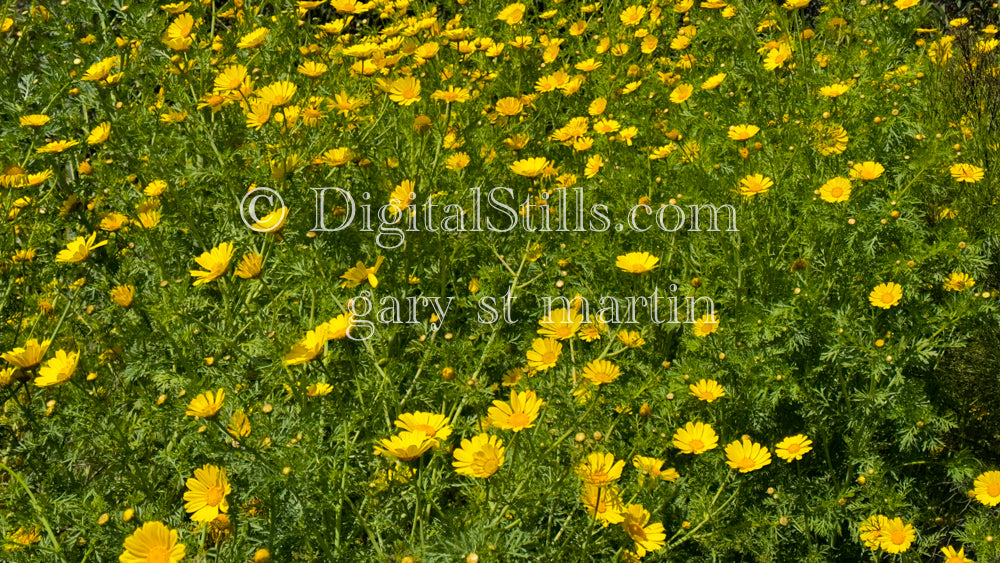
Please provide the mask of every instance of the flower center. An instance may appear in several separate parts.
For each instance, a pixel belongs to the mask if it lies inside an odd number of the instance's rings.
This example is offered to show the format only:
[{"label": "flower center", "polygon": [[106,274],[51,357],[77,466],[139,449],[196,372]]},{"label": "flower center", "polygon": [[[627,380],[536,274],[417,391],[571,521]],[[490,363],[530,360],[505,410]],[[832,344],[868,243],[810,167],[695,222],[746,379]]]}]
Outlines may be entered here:
[{"label": "flower center", "polygon": [[485,477],[491,475],[497,471],[498,467],[497,459],[493,456],[485,456],[481,459],[480,468],[480,474]]},{"label": "flower center", "polygon": [[741,469],[750,469],[755,466],[755,462],[753,458],[748,457],[744,457],[737,462],[738,467]]},{"label": "flower center", "polygon": [[516,427],[524,427],[528,425],[530,421],[529,416],[525,413],[521,412],[517,412],[510,416],[509,421],[509,425]]},{"label": "flower center", "polygon": [[790,444],[786,449],[786,451],[790,454],[797,454],[800,450],[802,445],[798,444]]},{"label": "flower center", "polygon": [[213,507],[217,507],[222,501],[224,497],[224,491],[220,486],[214,485],[207,490],[205,494],[205,500],[206,504]]},{"label": "flower center", "polygon": [[1000,482],[990,482],[987,487],[987,494],[991,497],[1000,497]]},{"label": "flower center", "polygon": [[831,190],[831,195],[835,198],[839,198],[841,197],[843,193],[843,189],[840,187],[833,187]]},{"label": "flower center", "polygon": [[557,356],[555,352],[550,350],[543,353],[541,356],[542,363],[547,365],[550,364],[555,364],[556,360],[557,360]]},{"label": "flower center", "polygon": [[589,480],[591,484],[599,485],[611,482],[607,473],[602,471],[596,471],[590,474]]},{"label": "flower center", "polygon": [[883,294],[881,299],[885,303],[891,303],[895,301],[895,297],[893,293],[891,292],[887,292]]},{"label": "flower center", "polygon": [[147,553],[146,558],[146,563],[170,563],[170,553],[166,547],[157,545],[150,548]]},{"label": "flower center", "polygon": [[645,532],[642,526],[635,522],[628,522],[627,532],[629,536],[636,540],[645,539]]},{"label": "flower center", "polygon": [[896,529],[891,532],[890,536],[892,544],[900,545],[904,543],[906,538],[905,530],[900,529]]},{"label": "flower center", "polygon": [[704,442],[698,439],[694,439],[688,442],[689,448],[696,451],[704,448]]}]

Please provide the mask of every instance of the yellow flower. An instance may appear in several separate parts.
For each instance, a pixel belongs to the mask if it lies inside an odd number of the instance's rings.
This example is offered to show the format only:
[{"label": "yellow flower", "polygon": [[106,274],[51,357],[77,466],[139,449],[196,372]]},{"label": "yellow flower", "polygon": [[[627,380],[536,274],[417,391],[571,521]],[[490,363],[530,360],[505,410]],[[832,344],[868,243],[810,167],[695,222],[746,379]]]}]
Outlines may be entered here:
[{"label": "yellow flower", "polygon": [[584,172],[585,177],[589,179],[594,177],[604,165],[604,161],[602,155],[596,154],[588,158]]},{"label": "yellow flower", "polygon": [[636,6],[631,6],[622,11],[619,17],[622,24],[626,27],[633,27],[639,24],[646,13],[646,8],[641,5],[634,5]]},{"label": "yellow flower", "polygon": [[741,441],[735,441],[726,446],[725,450],[727,457],[727,465],[734,469],[738,469],[740,473],[747,473],[761,468],[771,463],[771,456],[767,448],[759,444],[754,443],[748,438],[744,437]]},{"label": "yellow flower", "polygon": [[162,217],[159,211],[155,210],[151,210],[139,214],[138,217],[139,223],[143,228],[150,229],[158,225]]},{"label": "yellow flower", "polygon": [[900,11],[913,7],[919,4],[919,0],[897,0],[893,5]]},{"label": "yellow flower", "polygon": [[946,546],[940,550],[946,558],[945,563],[974,563],[971,559],[966,558],[964,552],[964,546],[957,551],[952,546]]},{"label": "yellow flower", "polygon": [[617,257],[615,266],[626,272],[634,274],[644,274],[656,268],[658,263],[659,259],[646,252],[632,252]]},{"label": "yellow flower", "polygon": [[540,327],[537,331],[538,335],[559,340],[564,340],[572,338],[580,328],[583,318],[577,311],[560,308],[553,311],[539,322]]},{"label": "yellow flower", "polygon": [[506,97],[498,100],[494,106],[496,111],[502,115],[507,116],[513,116],[522,112],[523,108],[523,104],[518,98],[510,97]]},{"label": "yellow flower", "polygon": [[233,243],[223,242],[209,251],[205,252],[194,260],[206,271],[192,270],[189,271],[190,275],[196,279],[193,284],[195,286],[201,285],[215,280],[219,278],[225,273],[229,266],[230,261],[234,253]]},{"label": "yellow flower", "polygon": [[851,193],[851,184],[849,178],[835,177],[825,183],[820,189],[820,196],[825,202],[835,203],[844,201],[848,201]]},{"label": "yellow flower", "polygon": [[237,48],[242,49],[252,49],[262,44],[269,32],[268,28],[259,27],[243,36],[241,38],[237,44]]},{"label": "yellow flower", "polygon": [[959,182],[974,183],[984,179],[984,171],[982,168],[966,163],[959,163],[950,167],[950,172],[954,180]]},{"label": "yellow flower", "polygon": [[118,56],[113,56],[104,59],[90,66],[81,78],[82,81],[94,82],[103,80],[107,78],[113,68],[119,64],[120,60]]},{"label": "yellow flower", "polygon": [[911,524],[904,524],[901,519],[897,517],[888,521],[882,530],[879,540],[879,544],[882,549],[891,554],[897,554],[907,551],[907,550],[915,538],[915,530]]},{"label": "yellow flower", "polygon": [[714,380],[701,379],[695,384],[689,385],[690,394],[696,397],[700,400],[705,401],[710,403],[726,394],[724,388]]},{"label": "yellow flower", "polygon": [[333,388],[330,384],[323,382],[318,382],[308,386],[305,394],[309,397],[325,396],[331,393]]},{"label": "yellow flower", "polygon": [[620,478],[625,464],[624,460],[615,461],[613,454],[608,453],[604,454],[595,452],[588,455],[588,457],[577,467],[576,472],[585,483],[591,485],[599,487],[604,487],[612,483]]},{"label": "yellow flower", "polygon": [[323,350],[328,339],[325,326],[322,325],[316,329],[308,331],[305,337],[294,344],[289,352],[284,356],[283,365],[289,366],[302,364],[311,360],[318,356]]},{"label": "yellow flower", "polygon": [[419,80],[412,76],[409,76],[398,79],[391,83],[388,91],[390,100],[391,100],[403,106],[407,106],[420,101],[421,86]]},{"label": "yellow flower", "polygon": [[23,369],[29,369],[39,364],[51,344],[51,340],[46,339],[40,343],[38,340],[33,338],[28,340],[24,347],[16,347],[12,350],[2,354],[2,358],[9,363],[17,366]]},{"label": "yellow flower", "polygon": [[125,215],[115,212],[111,212],[100,221],[99,226],[100,229],[106,231],[113,232],[128,224],[129,220]]},{"label": "yellow flower", "polygon": [[511,171],[518,175],[529,178],[535,178],[543,174],[546,170],[552,166],[552,162],[543,157],[535,157],[515,161],[510,166]]},{"label": "yellow flower", "polygon": [[704,338],[718,330],[719,324],[719,320],[717,316],[713,315],[705,314],[694,322],[693,328],[693,332],[696,337]]},{"label": "yellow flower", "polygon": [[944,284],[944,288],[948,291],[962,291],[971,287],[975,284],[975,280],[973,279],[967,274],[959,272],[952,272]]},{"label": "yellow flower", "polygon": [[620,330],[616,335],[617,340],[625,346],[629,348],[637,348],[642,346],[646,343],[639,331]]},{"label": "yellow flower", "polygon": [[587,512],[605,525],[619,523],[623,521],[624,504],[620,496],[620,489],[616,486],[598,486],[585,483],[582,488],[580,498],[581,502],[585,505]]},{"label": "yellow flower", "polygon": [[394,423],[396,427],[408,431],[422,431],[430,439],[435,440],[436,444],[440,441],[446,440],[452,434],[452,427],[448,424],[448,420],[446,416],[442,414],[418,411],[411,413],[404,413],[400,415]]},{"label": "yellow flower", "polygon": [[374,289],[378,284],[377,273],[385,259],[385,256],[379,256],[376,261],[375,265],[371,268],[367,268],[362,261],[357,262],[354,268],[349,269],[346,273],[339,277],[346,280],[341,285],[342,288],[348,288],[357,287],[366,280]]},{"label": "yellow flower", "polygon": [[227,426],[227,430],[233,437],[240,438],[248,436],[253,431],[248,417],[242,409],[238,409],[233,414]]},{"label": "yellow flower", "polygon": [[772,48],[766,53],[764,66],[767,70],[772,71],[778,68],[783,68],[786,63],[792,59],[792,49],[790,45],[786,43],[782,43],[774,48]]},{"label": "yellow flower", "polygon": [[267,214],[252,225],[252,229],[257,232],[268,233],[276,233],[281,231],[284,227],[288,217],[288,207],[281,207]]},{"label": "yellow flower", "polygon": [[431,99],[448,103],[463,103],[469,100],[470,96],[470,91],[465,88],[456,88],[453,86],[449,86],[447,90],[437,90],[431,94]]},{"label": "yellow flower", "polygon": [[730,126],[727,135],[731,140],[743,141],[751,138],[757,134],[760,130],[756,125],[741,124],[734,126]]},{"label": "yellow flower", "polygon": [[36,527],[29,528],[19,527],[8,537],[10,542],[3,547],[7,551],[13,551],[25,548],[40,542],[40,530]]},{"label": "yellow flower", "polygon": [[533,391],[518,392],[511,390],[510,403],[497,400],[493,401],[493,406],[489,408],[488,413],[493,426],[502,429],[508,429],[517,432],[524,429],[533,427],[535,421],[539,415],[539,410],[546,403],[537,397]]},{"label": "yellow flower", "polygon": [[396,186],[390,196],[390,209],[394,216],[409,206],[415,198],[415,182],[411,180],[403,180],[400,184]]},{"label": "yellow flower", "polygon": [[160,521],[145,523],[124,541],[123,546],[125,550],[119,557],[120,563],[177,563],[186,557],[186,545],[177,543],[178,535],[177,530],[171,530]]},{"label": "yellow flower", "polygon": [[446,169],[453,171],[461,170],[468,166],[471,160],[468,154],[464,152],[457,152],[452,154],[446,159],[445,164]]},{"label": "yellow flower", "polygon": [[110,134],[111,125],[110,122],[103,122],[93,129],[86,140],[87,144],[92,145],[96,145],[102,143],[107,140]]},{"label": "yellow flower", "polygon": [[235,275],[244,279],[255,279],[261,276],[263,256],[257,253],[244,254],[236,269]]},{"label": "yellow flower", "polygon": [[380,441],[380,445],[375,447],[375,454],[392,456],[402,461],[409,461],[417,458],[421,456],[432,447],[438,445],[438,441],[421,430],[416,431],[404,431],[395,436]]},{"label": "yellow flower", "polygon": [[224,389],[220,388],[217,392],[210,391],[206,391],[196,396],[188,405],[185,414],[197,418],[203,418],[210,419],[216,416],[221,408],[225,398],[225,394]]},{"label": "yellow flower", "polygon": [[161,5],[160,8],[172,15],[177,15],[186,11],[191,5],[189,2],[180,2],[178,3],[173,3]]},{"label": "yellow flower", "polygon": [[15,374],[19,373],[18,368],[14,367],[0,369],[0,387],[5,387],[11,384],[14,380]]},{"label": "yellow flower", "polygon": [[182,495],[185,502],[185,511],[191,514],[190,519],[195,522],[211,522],[222,513],[228,512],[229,507],[225,497],[232,492],[226,476],[225,469],[206,463],[202,468],[196,469],[193,477],[186,480],[187,491]]},{"label": "yellow flower", "polygon": [[727,73],[719,73],[708,78],[701,84],[701,88],[707,90],[712,90],[717,88],[723,81],[727,77]]},{"label": "yellow flower", "polygon": [[78,141],[70,140],[58,140],[56,141],[51,141],[44,146],[36,149],[36,153],[60,153],[78,144]]},{"label": "yellow flower", "polygon": [[69,380],[75,372],[79,358],[79,354],[75,352],[68,353],[63,350],[58,350],[53,358],[49,359],[45,366],[41,367],[38,371],[39,376],[34,380],[34,384],[39,387],[46,387],[60,384]]},{"label": "yellow flower", "polygon": [[862,523],[859,527],[859,536],[866,546],[874,551],[881,547],[880,542],[885,529],[889,521],[885,515],[877,514],[871,516]]},{"label": "yellow flower", "polygon": [[258,90],[257,95],[262,102],[272,107],[281,107],[290,103],[297,91],[297,85],[288,81],[280,81],[268,85]]},{"label": "yellow flower", "polygon": [[59,252],[56,257],[56,262],[65,262],[74,263],[81,262],[87,258],[92,250],[106,245],[108,241],[103,241],[95,244],[96,237],[96,233],[92,233],[89,237],[78,237],[67,245],[66,249]]},{"label": "yellow flower", "polygon": [[[248,70],[245,66],[238,64],[233,64],[222,69],[214,79],[214,89],[222,93],[228,93],[231,91],[238,90],[247,96],[252,90],[252,84],[248,76]],[[239,96],[239,91],[235,93]]]},{"label": "yellow flower", "polygon": [[867,181],[879,178],[884,173],[884,167],[879,163],[871,161],[866,161],[866,162],[855,164],[850,171],[850,176],[853,178]]},{"label": "yellow flower", "polygon": [[596,359],[587,364],[584,369],[582,375],[591,382],[596,385],[606,384],[612,382],[620,376],[620,368],[608,360]]},{"label": "yellow flower", "polygon": [[659,479],[669,482],[673,482],[679,478],[678,472],[673,468],[662,469],[664,461],[660,459],[656,458],[636,455],[632,461],[634,467],[642,472],[643,476],[653,479]]},{"label": "yellow flower", "polygon": [[989,471],[981,474],[974,480],[974,490],[976,500],[987,506],[997,506],[1000,502],[1000,471]]},{"label": "yellow flower", "polygon": [[647,552],[659,550],[666,544],[666,537],[662,523],[649,524],[651,514],[640,505],[634,504],[628,506],[623,513],[622,527],[629,536],[635,543],[635,553],[640,557],[645,556]]},{"label": "yellow flower", "polygon": [[773,185],[773,181],[768,177],[758,174],[751,174],[740,180],[737,190],[738,193],[748,199],[756,195],[766,193]]},{"label": "yellow flower", "polygon": [[521,22],[526,9],[525,4],[518,2],[507,5],[495,18],[495,19],[506,23],[512,26]]},{"label": "yellow flower", "polygon": [[313,61],[308,61],[297,66],[297,72],[311,78],[316,78],[327,72],[328,68],[326,64]]},{"label": "yellow flower", "polygon": [[838,97],[848,91],[850,87],[847,84],[839,83],[820,88],[820,94],[831,99]]},{"label": "yellow flower", "polygon": [[473,437],[471,441],[467,439],[462,440],[461,447],[454,452],[455,459],[453,466],[457,473],[476,478],[487,478],[495,473],[503,464],[505,460],[505,450],[502,446],[502,441],[497,437],[483,433]]},{"label": "yellow flower", "polygon": [[669,97],[670,101],[676,104],[680,104],[689,99],[692,94],[694,89],[693,85],[687,84],[681,84],[674,88]]},{"label": "yellow flower", "polygon": [[562,344],[557,340],[550,338],[535,338],[532,343],[532,349],[526,352],[526,356],[529,368],[535,371],[543,371],[555,366],[560,356],[562,349]]},{"label": "yellow flower", "polygon": [[683,428],[679,428],[674,434],[672,442],[674,446],[681,450],[682,453],[696,454],[697,455],[717,447],[718,437],[712,428],[707,424],[699,422],[688,422]]},{"label": "yellow flower", "polygon": [[812,442],[806,435],[799,434],[794,436],[788,437],[777,444],[775,448],[775,454],[780,458],[790,462],[801,459],[804,454],[812,450],[811,446]]},{"label": "yellow flower", "polygon": [[160,179],[151,181],[144,189],[143,192],[147,197],[157,197],[163,194],[167,187],[167,181]]},{"label": "yellow flower", "polygon": [[41,127],[50,121],[50,117],[43,114],[33,114],[31,115],[20,116],[19,121],[21,126],[30,127]]},{"label": "yellow flower", "polygon": [[902,297],[902,286],[893,282],[879,284],[873,289],[869,296],[870,303],[874,306],[886,309],[899,304]]}]

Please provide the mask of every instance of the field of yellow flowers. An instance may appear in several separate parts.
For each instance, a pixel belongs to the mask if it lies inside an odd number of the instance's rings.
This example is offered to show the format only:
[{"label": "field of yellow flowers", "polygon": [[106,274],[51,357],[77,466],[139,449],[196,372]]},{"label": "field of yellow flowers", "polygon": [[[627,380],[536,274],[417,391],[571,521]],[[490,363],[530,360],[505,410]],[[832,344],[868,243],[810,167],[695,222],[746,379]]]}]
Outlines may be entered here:
[{"label": "field of yellow flowers", "polygon": [[0,561],[84,563],[270,562],[747,561],[1000,561],[1000,205],[1000,76],[996,3],[852,0],[455,1],[357,0],[134,2],[0,0]]}]

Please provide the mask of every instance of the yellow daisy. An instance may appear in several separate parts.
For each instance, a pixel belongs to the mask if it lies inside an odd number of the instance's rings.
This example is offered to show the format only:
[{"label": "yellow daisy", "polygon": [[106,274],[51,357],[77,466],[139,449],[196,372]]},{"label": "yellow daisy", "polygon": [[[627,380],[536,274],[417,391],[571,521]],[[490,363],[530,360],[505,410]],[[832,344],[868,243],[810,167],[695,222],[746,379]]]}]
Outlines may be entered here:
[{"label": "yellow daisy", "polygon": [[718,439],[717,435],[710,425],[700,422],[688,422],[683,428],[679,428],[675,433],[672,441],[673,445],[685,453],[698,455],[717,447]]},{"label": "yellow daisy", "polygon": [[492,475],[505,463],[505,450],[500,439],[485,433],[475,436],[470,440],[466,439],[462,440],[460,448],[455,451],[453,465],[457,473],[476,478],[487,478]]},{"label": "yellow daisy", "polygon": [[534,426],[534,421],[538,418],[540,409],[546,403],[538,398],[534,391],[517,392],[512,390],[509,403],[497,400],[493,401],[493,405],[489,408],[488,413],[492,425],[497,428],[511,430],[515,432]]},{"label": "yellow daisy", "polygon": [[745,437],[742,440],[733,442],[726,446],[727,463],[731,468],[739,470],[740,473],[745,473],[757,470],[771,463],[771,456],[767,448],[759,444],[753,443],[749,438]]},{"label": "yellow daisy", "polygon": [[196,278],[193,284],[195,286],[201,285],[217,279],[225,273],[229,266],[230,261],[234,253],[233,243],[223,242],[209,251],[205,252],[194,260],[207,271],[190,270],[190,275]]},{"label": "yellow daisy", "polygon": [[812,450],[811,446],[812,442],[806,435],[799,434],[794,436],[788,437],[777,444],[775,448],[775,454],[780,458],[789,462],[802,459],[802,456]]},{"label": "yellow daisy", "polygon": [[210,391],[206,391],[196,396],[188,405],[185,414],[197,418],[203,418],[210,419],[216,416],[220,409],[225,398],[225,394],[224,389],[220,388],[217,392]]},{"label": "yellow daisy", "polygon": [[74,373],[78,362],[79,354],[75,352],[68,352],[60,350],[55,353],[55,357],[51,358],[46,364],[38,370],[39,377],[34,380],[34,384],[39,387],[46,387],[60,384],[69,380]]},{"label": "yellow daisy", "polygon": [[225,469],[206,463],[203,467],[194,471],[194,477],[187,479],[186,484],[187,490],[183,496],[186,512],[191,513],[191,520],[195,522],[211,522],[221,513],[228,512],[229,507],[225,497],[232,492],[226,476]]},{"label": "yellow daisy", "polygon": [[873,289],[869,296],[870,303],[874,306],[886,309],[899,304],[902,297],[902,286],[893,282],[879,284]]},{"label": "yellow daisy", "polygon": [[120,563],[177,563],[186,557],[186,545],[178,543],[178,531],[170,529],[160,521],[145,523],[124,541],[123,546],[125,550],[119,557]]}]

